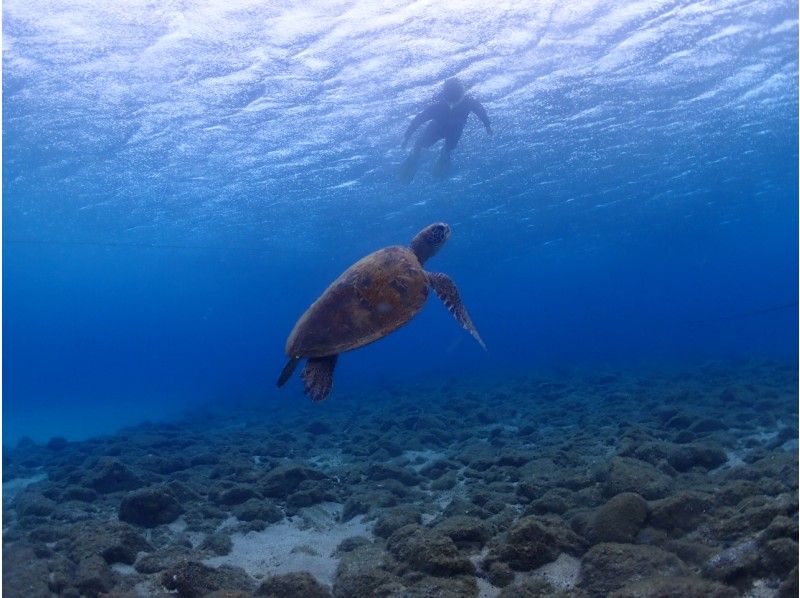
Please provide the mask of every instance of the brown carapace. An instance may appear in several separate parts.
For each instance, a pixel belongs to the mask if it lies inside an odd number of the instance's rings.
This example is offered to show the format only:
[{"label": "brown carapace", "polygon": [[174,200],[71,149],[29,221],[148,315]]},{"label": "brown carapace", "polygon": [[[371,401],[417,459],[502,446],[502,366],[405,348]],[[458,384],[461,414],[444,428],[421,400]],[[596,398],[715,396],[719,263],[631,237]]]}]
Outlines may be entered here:
[{"label": "brown carapace", "polygon": [[306,393],[316,402],[324,400],[331,392],[334,369],[338,354],[358,348],[384,337],[412,319],[422,308],[427,298],[429,288],[433,289],[462,326],[485,348],[483,341],[475,328],[452,280],[446,274],[425,272],[423,263],[435,254],[450,236],[450,227],[443,223],[435,223],[422,230],[413,240],[410,247],[392,246],[377,251],[359,260],[336,279],[299,319],[288,338],[285,350],[289,359],[278,380],[278,386],[284,386],[301,358],[309,359],[302,373]]}]

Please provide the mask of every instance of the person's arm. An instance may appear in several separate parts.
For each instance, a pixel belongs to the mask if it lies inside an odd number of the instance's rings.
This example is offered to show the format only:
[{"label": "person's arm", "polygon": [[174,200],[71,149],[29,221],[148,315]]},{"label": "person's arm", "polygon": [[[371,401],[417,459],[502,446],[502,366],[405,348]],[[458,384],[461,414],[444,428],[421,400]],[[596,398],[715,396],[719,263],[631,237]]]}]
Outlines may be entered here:
[{"label": "person's arm", "polygon": [[413,118],[406,131],[403,139],[402,146],[405,147],[413,134],[421,124],[432,119],[434,115],[435,105],[431,105]]},{"label": "person's arm", "polygon": [[493,131],[486,111],[482,104],[476,100],[473,99],[471,103],[471,111],[480,119],[489,135],[493,135]]}]

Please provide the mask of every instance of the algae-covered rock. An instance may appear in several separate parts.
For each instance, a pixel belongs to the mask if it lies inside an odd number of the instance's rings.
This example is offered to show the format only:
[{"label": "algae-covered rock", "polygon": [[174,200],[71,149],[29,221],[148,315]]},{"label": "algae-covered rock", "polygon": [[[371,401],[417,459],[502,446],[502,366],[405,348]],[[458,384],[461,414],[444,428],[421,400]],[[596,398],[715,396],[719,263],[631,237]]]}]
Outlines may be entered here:
[{"label": "algae-covered rock", "polygon": [[640,495],[633,493],[623,493],[615,496],[599,508],[590,519],[587,532],[587,537],[594,542],[614,542],[627,543],[633,541],[648,516],[648,506],[646,502]]},{"label": "algae-covered rock", "polygon": [[713,556],[703,568],[703,574],[712,579],[722,581],[731,580],[739,576],[753,572],[759,566],[760,552],[757,542],[753,539],[749,539],[726,549]]},{"label": "algae-covered rock", "polygon": [[761,562],[766,569],[776,575],[783,577],[787,575],[793,568],[797,567],[798,561],[798,543],[789,538],[779,538],[770,540],[763,544],[762,549]]},{"label": "algae-covered rock", "polygon": [[367,477],[371,480],[375,481],[390,480],[396,480],[407,486],[414,486],[420,483],[424,479],[412,470],[406,468],[388,464],[380,463],[374,463],[367,468]]},{"label": "algae-covered rock", "polygon": [[736,598],[739,594],[735,589],[721,584],[696,577],[684,576],[655,576],[629,584],[610,594],[610,598]]},{"label": "algae-covered rock", "polygon": [[685,531],[693,529],[709,514],[715,504],[712,496],[694,491],[681,491],[666,498],[652,503],[651,507],[650,524],[656,527],[667,530],[681,530]]},{"label": "algae-covered rock", "polygon": [[645,442],[633,451],[633,455],[638,459],[655,465],[664,460],[677,471],[684,472],[694,467],[709,469],[715,468],[727,461],[727,453],[716,444],[683,442],[678,444],[666,442]]},{"label": "algae-covered rock", "polygon": [[435,575],[443,575],[472,574],[475,570],[473,563],[459,552],[456,546],[449,537],[418,525],[409,525],[395,531],[389,538],[387,542],[387,550],[399,560],[406,563],[414,569]]},{"label": "algae-covered rock", "polygon": [[384,561],[386,555],[381,549],[369,543],[359,543],[342,554],[336,573],[333,586],[333,593],[336,598],[348,598],[356,596],[390,596],[392,591],[400,591],[404,588],[398,577],[393,573],[386,570]]},{"label": "algae-covered rock", "polygon": [[20,518],[25,517],[46,517],[53,513],[57,503],[52,500],[36,492],[22,492],[16,499],[15,503],[17,514]]},{"label": "algae-covered rock", "polygon": [[255,593],[256,596],[265,596],[271,598],[331,598],[331,592],[323,586],[308,572],[299,572],[273,576],[262,582]]},{"label": "algae-covered rock", "polygon": [[84,485],[92,489],[101,494],[123,491],[134,490],[141,487],[145,484],[140,477],[127,466],[118,459],[110,457],[102,457],[97,460],[95,465],[90,471],[85,481]]},{"label": "algae-covered rock", "polygon": [[258,520],[268,523],[273,523],[281,520],[284,516],[283,512],[272,503],[264,500],[254,499],[250,499],[232,509],[232,513],[241,521],[250,522]]},{"label": "algae-covered rock", "polygon": [[796,565],[782,582],[778,590],[778,598],[795,598],[799,595],[798,580],[798,568]]},{"label": "algae-covered rock", "polygon": [[239,505],[250,499],[254,498],[258,495],[253,488],[247,485],[238,484],[228,488],[224,488],[213,491],[209,496],[215,502],[220,505],[229,506]]},{"label": "algae-covered rock", "polygon": [[297,489],[286,497],[288,507],[294,510],[310,506],[326,501],[332,501],[337,498],[332,492],[327,479],[323,480],[308,480],[301,482]]},{"label": "algae-covered rock", "polygon": [[76,587],[86,596],[94,597],[100,594],[109,592],[114,587],[114,576],[108,565],[102,557],[95,555],[82,560],[78,565],[76,573],[75,582]]},{"label": "algae-covered rock", "polygon": [[297,464],[281,465],[273,469],[263,478],[261,486],[261,491],[264,496],[274,498],[285,498],[289,495],[297,490],[304,481],[309,480],[322,480],[326,478],[325,474],[311,468]]},{"label": "algae-covered rock", "polygon": [[513,570],[505,563],[498,561],[491,561],[486,568],[486,573],[489,580],[492,584],[498,587],[505,587],[513,581],[515,576]]},{"label": "algae-covered rock", "polygon": [[602,543],[591,548],[583,557],[580,586],[591,594],[606,595],[629,584],[655,576],[687,576],[690,572],[685,563],[675,555],[654,546],[611,543]]},{"label": "algae-covered rock", "polygon": [[383,538],[387,538],[396,530],[407,525],[416,524],[421,524],[421,514],[418,509],[409,505],[404,505],[384,511],[378,518],[375,523],[373,530],[374,534]]},{"label": "algae-covered rock", "polygon": [[47,583],[49,573],[46,561],[37,558],[31,546],[24,543],[10,543],[3,546],[2,555],[2,584],[3,594],[9,596],[16,596],[22,598],[48,598],[52,595]]},{"label": "algae-covered rock", "polygon": [[351,598],[357,596],[391,596],[390,590],[403,590],[403,587],[397,577],[382,569],[373,569],[369,570],[360,570],[346,571],[337,574],[333,588],[333,594],[335,598]]},{"label": "algae-covered rock", "polygon": [[79,562],[91,556],[100,555],[108,564],[121,563],[130,565],[134,563],[139,552],[152,550],[152,546],[133,528],[127,524],[95,522],[82,522],[73,526],[70,530],[70,536],[67,544],[69,553],[74,561]]},{"label": "algae-covered rock", "polygon": [[396,589],[381,595],[393,598],[397,597],[408,598],[478,598],[478,588],[474,575],[449,575],[440,577],[435,576],[407,577],[403,579],[405,586],[402,590]]},{"label": "algae-covered rock", "polygon": [[522,581],[506,587],[500,593],[498,598],[588,598],[588,595],[583,591],[577,588],[563,589],[559,589],[550,584],[547,580],[539,578],[534,578]]},{"label": "algae-covered rock", "polygon": [[513,569],[521,571],[527,571],[536,568],[554,560],[563,552],[579,556],[585,548],[586,542],[580,537],[564,525],[532,516],[521,518],[509,531],[504,539],[491,550],[490,557],[494,557],[506,563]]},{"label": "algae-covered rock", "polygon": [[191,548],[186,546],[179,545],[175,546],[170,546],[153,552],[141,555],[135,562],[134,567],[137,572],[144,574],[150,574],[157,573],[174,566],[180,563],[191,559],[193,552]]},{"label": "algae-covered rock", "polygon": [[164,524],[170,523],[176,519],[183,513],[183,509],[171,493],[163,488],[147,488],[130,493],[123,498],[119,508],[119,519],[126,522],[144,527],[153,527]]},{"label": "algae-covered rock", "polygon": [[609,497],[628,492],[638,494],[649,500],[661,498],[667,495],[671,490],[672,485],[670,478],[650,464],[640,460],[626,457],[614,457],[610,462],[601,480],[605,496]]},{"label": "algae-covered rock", "polygon": [[223,556],[229,554],[232,550],[233,543],[229,535],[222,533],[214,533],[206,536],[200,546],[201,549],[209,551],[216,555]]},{"label": "algae-covered rock", "polygon": [[457,546],[468,546],[472,545],[480,547],[492,536],[492,528],[484,521],[477,517],[463,516],[454,516],[446,518],[439,522],[433,529],[438,532],[448,537],[455,542]]},{"label": "algae-covered rock", "polygon": [[180,596],[187,598],[198,598],[215,591],[224,590],[237,590],[252,591],[255,583],[242,568],[224,565],[218,568],[209,567],[196,561],[187,561],[178,564],[163,572],[161,576],[161,583],[169,590],[177,591]]}]

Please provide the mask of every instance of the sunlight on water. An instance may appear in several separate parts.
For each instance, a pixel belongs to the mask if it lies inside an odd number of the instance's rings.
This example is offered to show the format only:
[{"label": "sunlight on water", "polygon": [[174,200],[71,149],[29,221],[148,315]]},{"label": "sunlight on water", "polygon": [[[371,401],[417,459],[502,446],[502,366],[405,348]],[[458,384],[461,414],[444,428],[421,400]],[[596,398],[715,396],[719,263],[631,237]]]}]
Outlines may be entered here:
[{"label": "sunlight on water", "polygon": [[[786,1],[632,2],[460,2],[456,10],[440,3],[309,2],[295,3],[54,2],[11,0],[4,5],[4,75],[7,145],[5,182],[14,239],[172,241],[244,239],[263,247],[323,247],[319,235],[305,232],[346,211],[350,216],[336,233],[355,234],[364,223],[400,219],[408,235],[429,209],[417,205],[433,193],[422,183],[399,189],[394,182],[402,130],[444,77],[458,74],[489,108],[497,133],[490,142],[468,126],[451,188],[433,191],[455,222],[473,232],[487,216],[507,231],[554,236],[542,222],[554,211],[575,220],[576,233],[588,234],[593,227],[581,215],[594,208],[610,210],[601,222],[635,212],[697,215],[715,183],[698,171],[732,173],[725,187],[735,189],[746,178],[737,165],[747,159],[731,147],[787,136],[785,120],[796,112],[796,5]],[[738,204],[751,198],[733,196],[712,211],[719,218],[736,216]],[[758,189],[767,192],[781,183],[767,172]],[[57,192],[43,197],[39,186],[44,182]],[[530,218],[529,233],[516,225]]]}]

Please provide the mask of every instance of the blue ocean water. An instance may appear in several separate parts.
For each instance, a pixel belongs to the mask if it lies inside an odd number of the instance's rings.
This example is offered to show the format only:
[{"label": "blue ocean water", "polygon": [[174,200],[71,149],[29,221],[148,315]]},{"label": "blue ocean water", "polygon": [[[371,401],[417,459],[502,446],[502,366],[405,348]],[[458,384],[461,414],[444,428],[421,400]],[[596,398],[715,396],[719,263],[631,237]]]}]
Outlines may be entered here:
[{"label": "blue ocean water", "polygon": [[[255,399],[281,406],[307,400],[296,377],[284,390],[275,388],[287,335],[301,312],[350,264],[376,248],[407,243],[422,227],[439,220],[451,224],[452,237],[427,268],[452,275],[489,350],[482,352],[434,297],[414,321],[376,344],[340,357],[333,395],[320,409],[335,409],[337,394],[403,384],[467,377],[491,379],[546,368],[666,366],[722,359],[796,361],[798,267],[797,2],[693,1],[612,2],[466,3],[456,9],[435,3],[306,2],[300,3],[53,2],[10,0],[3,8],[3,444],[13,445],[22,437],[80,439],[147,419],[163,419],[203,404]],[[429,151],[410,186],[397,181],[403,130],[449,76],[459,76],[487,109],[495,134],[489,138],[473,116],[454,154],[452,176],[442,182],[431,177],[435,151]]]}]

